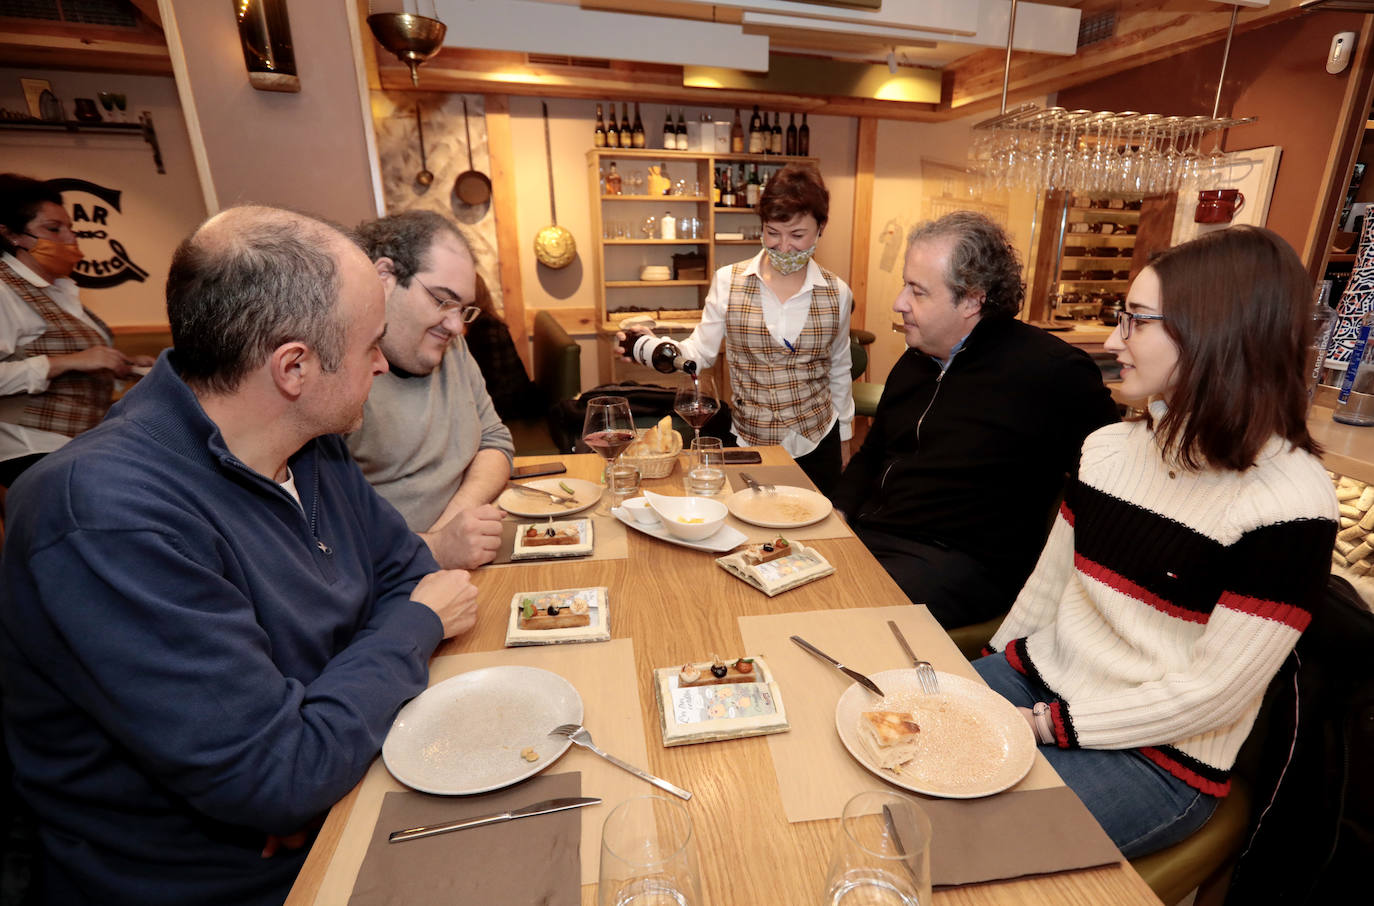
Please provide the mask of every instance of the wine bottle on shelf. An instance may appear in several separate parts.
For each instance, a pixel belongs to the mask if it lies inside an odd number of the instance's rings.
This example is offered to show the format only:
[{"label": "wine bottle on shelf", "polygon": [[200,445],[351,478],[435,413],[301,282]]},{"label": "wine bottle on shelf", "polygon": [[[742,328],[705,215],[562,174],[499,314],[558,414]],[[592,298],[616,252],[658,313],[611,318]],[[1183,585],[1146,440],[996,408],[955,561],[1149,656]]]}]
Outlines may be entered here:
[{"label": "wine bottle on shelf", "polygon": [[785,153],[789,156],[796,156],[798,152],[798,133],[795,121],[795,113],[789,113],[789,124],[786,131],[785,140]]},{"label": "wine bottle on shelf", "polygon": [[684,151],[689,150],[686,125],[683,108],[679,108],[679,112],[677,121],[675,139],[675,146],[677,150]]},{"label": "wine bottle on shelf", "polygon": [[774,123],[772,129],[770,147],[771,153],[775,155],[782,155],[784,150],[784,137],[780,122],[780,111],[775,111],[774,118]]},{"label": "wine bottle on shelf", "polygon": [[665,115],[665,121],[663,129],[663,148],[666,150],[676,150],[676,132],[671,113],[671,108],[666,108]]},{"label": "wine bottle on shelf", "polygon": [[611,103],[609,121],[606,130],[606,146],[609,148],[617,148],[621,146],[619,130],[615,114],[615,108],[614,103]]},{"label": "wine bottle on shelf", "polygon": [[731,153],[743,153],[745,148],[744,139],[744,134],[739,109],[736,107],[730,135],[730,149]]},{"label": "wine bottle on shelf", "polygon": [[736,203],[735,193],[732,181],[732,176],[731,169],[728,165],[723,168],[722,195],[722,206],[728,208],[735,207]]},{"label": "wine bottle on shelf", "polygon": [[798,131],[798,141],[797,154],[804,157],[809,155],[810,130],[807,121],[807,113],[804,111],[802,123]]},{"label": "wine bottle on shelf", "polygon": [[758,165],[754,164],[752,168],[746,188],[746,204],[750,207],[755,207],[758,203],[762,188],[759,180]]},{"label": "wine bottle on shelf", "polygon": [[632,136],[632,148],[646,148],[646,137],[640,113],[640,107],[639,102],[636,102]]},{"label": "wine bottle on shelf", "polygon": [[716,168],[714,174],[712,185],[712,201],[713,205],[718,207],[722,205],[722,180],[720,168]]},{"label": "wine bottle on shelf", "polygon": [[594,147],[601,148],[606,146],[606,131],[604,122],[602,105],[598,103],[596,106],[596,117],[594,133]]},{"label": "wine bottle on shelf", "polygon": [[621,147],[626,148],[632,147],[633,143],[633,130],[628,115],[628,104],[622,104],[622,112],[620,130]]},{"label": "wine bottle on shelf", "polygon": [[754,108],[749,127],[748,154],[763,154],[765,149],[764,134],[764,127],[760,117],[758,104]]},{"label": "wine bottle on shelf", "polygon": [[745,166],[742,162],[739,167],[736,183],[736,194],[735,198],[736,206],[744,207],[748,207],[747,182]]}]

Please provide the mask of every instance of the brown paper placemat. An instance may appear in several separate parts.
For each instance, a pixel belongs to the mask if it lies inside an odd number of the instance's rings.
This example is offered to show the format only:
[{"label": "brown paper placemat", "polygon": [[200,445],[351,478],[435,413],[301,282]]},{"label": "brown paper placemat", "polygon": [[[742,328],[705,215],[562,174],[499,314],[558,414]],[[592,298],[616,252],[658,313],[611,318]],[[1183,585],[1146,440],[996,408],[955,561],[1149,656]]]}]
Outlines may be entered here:
[{"label": "brown paper placemat", "polygon": [[1119,862],[1123,856],[1077,797],[1067,786],[1048,789],[1013,791],[981,799],[965,800],[944,800],[921,797],[921,804],[932,821],[931,872],[936,886],[950,886],[1092,867]]},{"label": "brown paper placemat", "polygon": [[[648,767],[645,731],[634,670],[634,653],[631,639],[615,639],[603,643],[495,650],[435,658],[430,665],[430,685],[471,669],[510,664],[537,667],[562,675],[578,690],[584,701],[584,722],[599,747],[639,766]],[[384,794],[407,789],[392,777],[378,757],[365,776],[323,882],[314,902],[321,905],[346,903],[373,831]],[[600,832],[606,813],[620,801],[654,791],[648,784],[580,748],[572,747],[555,763],[558,772],[581,771],[584,795],[602,797],[603,804],[578,810],[582,821],[582,884],[597,882]],[[667,777],[677,783],[684,778]]]},{"label": "brown paper placemat", "polygon": [[555,560],[565,560],[569,562],[580,562],[615,559],[626,559],[628,555],[627,529],[613,515],[597,516],[587,510],[567,518],[591,518],[593,525],[593,550],[590,555],[579,557],[532,559],[511,561],[517,527],[540,521],[531,517],[517,517],[507,514],[502,521],[502,535],[496,558],[485,566],[500,566],[525,563],[545,563]]},{"label": "brown paper placemat", "polygon": [[[765,657],[777,678],[792,728],[789,733],[770,736],[768,741],[786,817],[790,823],[840,817],[845,803],[857,792],[885,785],[883,781],[860,765],[843,746],[835,726],[835,707],[840,696],[850,684],[850,679],[789,641],[789,636],[797,634],[850,667],[866,674],[911,666],[886,625],[888,619],[895,620],[918,655],[932,662],[936,669],[982,682],[924,606],[906,605],[740,617],[738,621],[746,652]],[[1029,773],[1014,789],[1035,789],[1063,785],[1048,763],[1038,755]]]},{"label": "brown paper placemat", "polygon": [[581,775],[575,772],[537,776],[513,788],[472,797],[442,797],[407,791],[386,793],[348,906],[447,906],[460,902],[487,903],[538,903],[550,906],[579,906],[581,890],[579,847],[581,824],[577,811],[563,811],[392,844],[387,841],[392,831],[512,810],[543,800],[581,795]]}]

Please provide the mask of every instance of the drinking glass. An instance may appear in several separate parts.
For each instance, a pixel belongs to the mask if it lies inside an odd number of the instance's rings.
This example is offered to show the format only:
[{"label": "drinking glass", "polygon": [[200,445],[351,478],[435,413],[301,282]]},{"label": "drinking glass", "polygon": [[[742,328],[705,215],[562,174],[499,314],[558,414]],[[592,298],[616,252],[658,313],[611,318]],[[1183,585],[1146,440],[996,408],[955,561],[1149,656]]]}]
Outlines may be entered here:
[{"label": "drinking glass", "polygon": [[645,796],[624,801],[610,812],[603,824],[597,897],[598,906],[701,906],[699,873],[692,822],[687,809],[682,803],[655,796]]},{"label": "drinking glass", "polygon": [[111,94],[113,102],[118,112],[118,122],[128,122],[125,113],[127,106],[127,94],[120,92],[116,92]]},{"label": "drinking glass", "polygon": [[708,437],[692,439],[688,458],[690,466],[687,476],[686,489],[689,494],[700,496],[713,496],[723,489],[725,481],[723,445],[721,439]]},{"label": "drinking glass", "polygon": [[114,94],[109,91],[98,91],[98,98],[101,106],[106,112],[105,121],[113,121],[113,117],[112,112],[114,108]]},{"label": "drinking glass", "polygon": [[719,403],[714,394],[711,378],[705,375],[693,374],[691,384],[677,389],[674,402],[674,411],[689,425],[693,428],[695,440],[701,438],[700,429],[719,411]]},{"label": "drinking glass", "polygon": [[627,499],[639,492],[641,475],[639,469],[633,465],[617,463],[608,469],[608,485],[613,505],[618,507]]},{"label": "drinking glass", "polygon": [[893,792],[876,790],[859,793],[846,804],[841,819],[841,829],[833,846],[823,903],[835,906],[927,906],[932,902],[929,856],[931,825],[923,810],[911,799]]},{"label": "drinking glass", "polygon": [[620,454],[635,439],[635,430],[628,401],[625,397],[613,396],[597,396],[588,401],[584,422],[583,439],[589,448],[603,457],[606,463],[602,478],[602,486],[609,486],[609,470]]}]

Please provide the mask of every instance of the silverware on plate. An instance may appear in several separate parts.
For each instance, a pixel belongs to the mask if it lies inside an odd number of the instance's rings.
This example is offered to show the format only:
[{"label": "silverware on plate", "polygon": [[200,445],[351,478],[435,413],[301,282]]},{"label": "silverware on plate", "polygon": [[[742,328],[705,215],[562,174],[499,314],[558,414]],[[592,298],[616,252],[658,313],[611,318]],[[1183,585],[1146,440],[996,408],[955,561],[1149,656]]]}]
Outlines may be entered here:
[{"label": "silverware on plate", "polygon": [[557,735],[570,739],[574,744],[587,749],[613,764],[684,800],[691,800],[692,793],[636,767],[600,749],[595,745],[589,732],[583,727],[577,724],[563,724],[550,731],[549,735]]},{"label": "silverware on plate", "polygon": [[566,797],[541,801],[518,809],[432,825],[420,826],[391,832],[387,840],[391,843],[400,842],[532,816],[546,814],[598,804],[602,802],[601,798],[589,797]]},{"label": "silverware on plate", "polygon": [[558,503],[565,505],[570,505],[577,502],[575,496],[570,496],[563,494],[557,494],[543,489],[517,483],[513,482],[509,482],[508,487],[520,491],[544,496],[549,498]]},{"label": "silverware on plate", "polygon": [[901,647],[913,664],[923,692],[927,694],[938,694],[940,690],[938,677],[931,663],[917,657],[909,645],[900,629],[894,621],[888,620],[887,624]]},{"label": "silverware on plate", "polygon": [[835,667],[865,688],[881,697],[886,695],[872,680],[863,674],[846,666],[823,652],[800,637],[793,634],[790,639],[799,646],[829,663]]}]

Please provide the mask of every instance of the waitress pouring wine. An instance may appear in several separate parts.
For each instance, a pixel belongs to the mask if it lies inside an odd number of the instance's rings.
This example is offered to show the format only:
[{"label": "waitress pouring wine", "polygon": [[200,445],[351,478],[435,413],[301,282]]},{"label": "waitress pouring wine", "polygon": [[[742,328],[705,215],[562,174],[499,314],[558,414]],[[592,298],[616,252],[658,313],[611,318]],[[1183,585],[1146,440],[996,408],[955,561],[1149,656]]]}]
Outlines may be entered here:
[{"label": "waitress pouring wine", "polygon": [[828,495],[839,478],[852,429],[854,409],[850,371],[849,324],[854,297],[845,282],[812,260],[828,217],[828,191],[814,165],[793,163],[778,171],[763,190],[757,208],[762,226],[762,250],[751,259],[717,269],[706,297],[700,324],[685,341],[646,337],[642,331],[617,334],[625,360],[690,374],[713,365],[724,341],[733,394],[733,434],[743,446],[780,444],[798,463],[820,491]]}]

